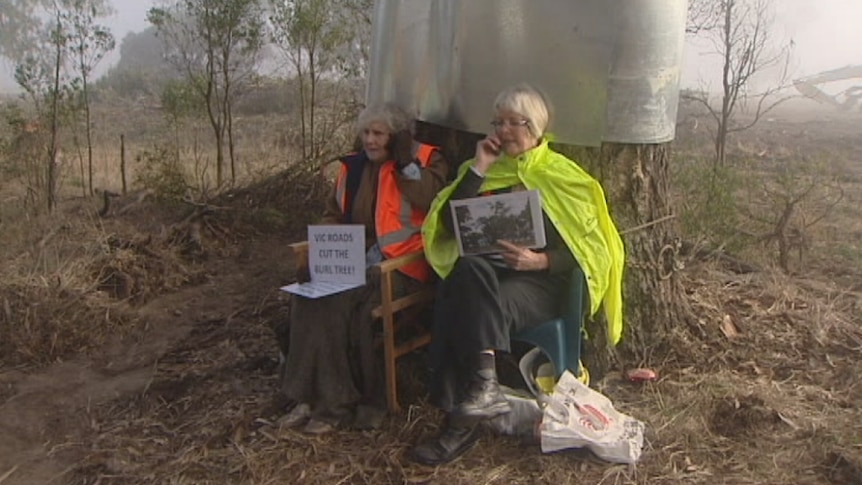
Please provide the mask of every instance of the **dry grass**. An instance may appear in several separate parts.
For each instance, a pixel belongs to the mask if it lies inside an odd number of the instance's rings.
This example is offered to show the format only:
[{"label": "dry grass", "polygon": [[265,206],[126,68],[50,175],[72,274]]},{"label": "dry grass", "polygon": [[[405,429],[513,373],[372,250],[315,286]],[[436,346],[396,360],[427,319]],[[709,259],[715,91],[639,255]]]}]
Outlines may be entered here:
[{"label": "dry grass", "polygon": [[[274,425],[285,406],[277,397],[277,349],[271,327],[283,317],[284,303],[275,287],[290,269],[280,250],[285,241],[300,238],[307,220],[320,211],[321,182],[282,174],[218,198],[203,252],[190,259],[174,230],[189,209],[146,202],[133,211],[105,220],[95,217],[92,202],[65,202],[61,215],[3,223],[0,244],[4,281],[0,283],[0,378],[5,369],[98,352],[108,337],[134,331],[144,339],[159,339],[158,327],[140,319],[153,317],[139,305],[149,302],[168,324],[191,327],[146,363],[154,372],[142,388],[64,412],[80,425],[40,437],[47,457],[65,465],[55,483],[89,484],[192,483],[372,483],[523,484],[546,483],[622,484],[862,484],[862,386],[858,377],[862,372],[862,293],[855,277],[862,274],[862,258],[835,252],[858,231],[856,199],[849,199],[826,225],[838,236],[815,237],[816,255],[807,255],[798,274],[788,275],[769,269],[741,276],[713,263],[688,262],[681,276],[698,323],[692,327],[677,327],[666,340],[668,350],[647,363],[661,375],[659,381],[636,386],[612,371],[594,386],[611,398],[619,409],[647,423],[645,451],[638,466],[611,465],[579,450],[542,456],[538,445],[485,431],[477,447],[454,464],[432,469],[412,464],[404,454],[416,442],[435,433],[441,416],[424,401],[423,354],[412,355],[399,364],[401,401],[410,405],[403,414],[388,417],[381,430],[362,432],[346,430],[315,438]],[[28,463],[0,467],[0,482],[11,483]],[[183,314],[173,306],[178,298],[189,302],[202,316]],[[15,389],[1,387],[0,404],[12,398]]]},{"label": "dry grass", "polygon": [[180,247],[167,239],[156,236],[142,236],[137,227],[127,221],[98,219],[95,206],[82,202],[71,204],[55,215],[32,216],[15,222],[5,223],[0,240],[3,279],[0,283],[0,335],[0,365],[44,364],[68,357],[96,351],[110,339],[126,334],[140,325],[132,306],[199,279],[199,269],[192,268],[180,255]]},{"label": "dry grass", "polygon": [[[485,432],[477,448],[452,465],[430,469],[410,463],[403,455],[418,440],[434,433],[441,416],[424,402],[420,376],[421,359],[409,359],[401,365],[403,399],[412,404],[404,414],[389,417],[382,430],[371,432],[343,431],[317,438],[274,426],[281,404],[275,400],[275,349],[269,327],[280,305],[270,299],[224,319],[201,322],[159,362],[156,376],[147,391],[105,404],[95,413],[100,424],[84,441],[87,448],[78,450],[84,457],[70,483],[490,483],[741,484],[861,484],[858,472],[862,459],[862,412],[855,404],[862,396],[858,353],[862,346],[862,323],[853,311],[860,295],[764,273],[743,278],[711,266],[690,267],[686,283],[706,337],[680,334],[663,362],[652,363],[662,377],[658,382],[636,387],[612,373],[595,385],[624,411],[648,423],[645,452],[637,467],[610,465],[577,450],[542,456],[537,445]],[[721,329],[728,316],[737,332],[730,337]]]}]

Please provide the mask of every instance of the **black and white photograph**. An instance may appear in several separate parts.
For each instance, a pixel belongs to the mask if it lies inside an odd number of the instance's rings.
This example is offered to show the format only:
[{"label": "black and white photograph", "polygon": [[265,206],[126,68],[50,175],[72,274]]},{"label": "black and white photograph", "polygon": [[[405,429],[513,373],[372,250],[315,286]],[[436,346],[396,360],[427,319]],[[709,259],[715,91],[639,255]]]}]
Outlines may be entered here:
[{"label": "black and white photograph", "polygon": [[515,192],[451,201],[450,205],[453,215],[454,226],[461,256],[498,253],[502,250],[497,241],[504,240],[516,245],[529,248],[545,247],[544,227],[542,222],[540,193],[536,190]]}]

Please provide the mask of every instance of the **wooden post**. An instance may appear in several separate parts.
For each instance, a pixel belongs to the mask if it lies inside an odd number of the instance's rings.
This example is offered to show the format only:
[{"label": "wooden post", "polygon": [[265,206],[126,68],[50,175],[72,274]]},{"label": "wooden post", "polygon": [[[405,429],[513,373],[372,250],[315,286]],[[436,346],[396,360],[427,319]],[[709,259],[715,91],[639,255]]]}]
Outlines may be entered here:
[{"label": "wooden post", "polygon": [[121,148],[121,166],[122,190],[122,194],[126,196],[127,190],[126,174],[125,151],[124,134],[120,134]]}]

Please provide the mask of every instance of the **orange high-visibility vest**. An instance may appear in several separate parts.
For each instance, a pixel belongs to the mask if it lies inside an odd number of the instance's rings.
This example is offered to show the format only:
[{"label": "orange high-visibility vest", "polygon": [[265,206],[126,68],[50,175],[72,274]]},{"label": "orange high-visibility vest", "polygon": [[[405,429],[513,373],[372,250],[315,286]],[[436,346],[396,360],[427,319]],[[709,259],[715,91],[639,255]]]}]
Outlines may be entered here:
[{"label": "orange high-visibility vest", "polygon": [[[379,171],[375,215],[375,226],[378,245],[384,257],[388,259],[423,250],[421,228],[426,215],[425,211],[415,209],[397,187],[395,170],[397,170],[395,161],[390,160],[383,163]],[[342,167],[336,182],[336,200],[344,215],[350,210],[349,205],[354,194],[348,194],[347,184],[350,169],[359,170],[364,169],[364,164],[349,164],[342,159]],[[429,265],[423,259],[405,266],[399,270],[418,281],[427,281],[431,274]],[[427,167],[436,147],[414,142],[413,151],[414,158],[422,168]]]}]

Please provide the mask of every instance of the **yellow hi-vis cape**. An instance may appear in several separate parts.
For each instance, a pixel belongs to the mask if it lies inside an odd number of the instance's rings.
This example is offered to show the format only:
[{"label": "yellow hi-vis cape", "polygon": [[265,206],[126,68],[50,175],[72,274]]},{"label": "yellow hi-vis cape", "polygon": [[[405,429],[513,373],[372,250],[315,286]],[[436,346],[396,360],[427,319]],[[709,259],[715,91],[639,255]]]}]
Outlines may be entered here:
[{"label": "yellow hi-vis cape", "polygon": [[[529,190],[538,190],[545,211],[585,274],[590,298],[590,315],[594,316],[602,305],[607,318],[609,342],[618,343],[622,333],[622,282],[624,262],[624,250],[622,241],[610,216],[601,185],[574,162],[549,148],[547,141],[543,140],[540,145],[516,157],[502,155],[486,172],[480,191],[490,191],[522,184]],[[441,221],[442,210],[454,189],[475,160],[469,160],[461,165],[456,180],[437,195],[422,226],[425,254],[428,262],[440,277],[444,278],[450,273],[459,255],[457,242]]]}]

